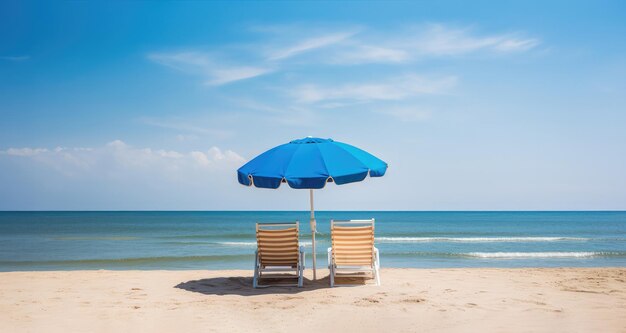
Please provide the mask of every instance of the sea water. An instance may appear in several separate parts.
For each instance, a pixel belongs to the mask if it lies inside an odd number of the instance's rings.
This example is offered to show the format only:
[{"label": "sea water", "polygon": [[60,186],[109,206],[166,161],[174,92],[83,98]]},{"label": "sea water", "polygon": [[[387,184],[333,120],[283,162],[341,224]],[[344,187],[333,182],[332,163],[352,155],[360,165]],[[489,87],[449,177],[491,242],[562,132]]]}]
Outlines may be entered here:
[{"label": "sea water", "polygon": [[[255,222],[300,221],[300,242],[306,248],[307,266],[311,267],[312,254],[309,212],[230,211],[224,212],[142,212],[0,212],[0,271],[44,270],[112,269],[252,269],[255,246]],[[626,212],[413,212],[371,211],[337,212],[323,211],[317,213],[317,265],[324,268],[327,264],[326,253],[329,242],[330,219],[364,219],[375,218],[376,245],[379,249],[382,267],[407,267],[428,268],[451,267],[558,267],[611,266],[626,267]]]}]

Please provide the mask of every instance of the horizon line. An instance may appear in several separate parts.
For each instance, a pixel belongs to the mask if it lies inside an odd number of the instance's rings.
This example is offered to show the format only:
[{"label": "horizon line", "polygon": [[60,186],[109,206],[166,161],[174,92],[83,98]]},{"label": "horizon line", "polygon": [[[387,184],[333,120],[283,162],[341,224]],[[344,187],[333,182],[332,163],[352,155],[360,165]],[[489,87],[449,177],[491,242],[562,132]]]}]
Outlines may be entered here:
[{"label": "horizon line", "polygon": [[[315,212],[626,212],[626,209],[597,209],[595,210],[315,210]],[[140,209],[136,210],[0,210],[0,213],[23,212],[75,212],[305,212],[309,214],[310,210],[148,210],[143,210]]]}]

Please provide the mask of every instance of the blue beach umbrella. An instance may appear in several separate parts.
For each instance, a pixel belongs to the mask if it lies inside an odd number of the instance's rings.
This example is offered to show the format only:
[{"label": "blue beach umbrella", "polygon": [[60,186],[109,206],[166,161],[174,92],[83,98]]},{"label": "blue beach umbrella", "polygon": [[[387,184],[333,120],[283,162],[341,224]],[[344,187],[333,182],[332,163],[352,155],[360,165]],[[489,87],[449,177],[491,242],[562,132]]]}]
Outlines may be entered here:
[{"label": "blue beach umbrella", "polygon": [[374,177],[382,177],[387,169],[387,163],[381,160],[365,151],[350,145],[329,139],[306,137],[273,148],[261,154],[244,165],[237,171],[239,184],[261,188],[276,189],[283,183],[287,183],[291,188],[300,189],[309,189],[310,193],[312,242],[314,279],[316,279],[315,239],[316,225],[314,210],[313,190],[324,188],[328,182],[341,185],[364,180],[367,176]]}]

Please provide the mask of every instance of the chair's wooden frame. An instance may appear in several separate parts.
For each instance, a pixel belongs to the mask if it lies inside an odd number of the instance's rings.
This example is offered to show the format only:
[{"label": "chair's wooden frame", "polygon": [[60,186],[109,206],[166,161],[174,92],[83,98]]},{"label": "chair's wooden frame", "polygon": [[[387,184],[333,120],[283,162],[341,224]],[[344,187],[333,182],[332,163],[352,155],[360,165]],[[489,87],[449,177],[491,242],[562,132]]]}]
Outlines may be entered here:
[{"label": "chair's wooden frame", "polygon": [[331,241],[332,247],[328,248],[328,258],[330,274],[330,286],[335,287],[335,277],[367,277],[369,273],[375,281],[375,285],[380,286],[380,276],[379,272],[380,264],[378,249],[374,245],[375,219],[368,220],[331,220]]},{"label": "chair's wooden frame", "polygon": [[[303,276],[305,265],[305,258],[304,247],[299,245],[299,221],[287,223],[256,223],[257,250],[255,252],[255,259],[253,285],[254,288],[275,286],[303,286]],[[280,284],[262,285],[259,283],[262,278],[273,278],[288,279],[293,278],[297,279],[297,283],[291,284]]]}]

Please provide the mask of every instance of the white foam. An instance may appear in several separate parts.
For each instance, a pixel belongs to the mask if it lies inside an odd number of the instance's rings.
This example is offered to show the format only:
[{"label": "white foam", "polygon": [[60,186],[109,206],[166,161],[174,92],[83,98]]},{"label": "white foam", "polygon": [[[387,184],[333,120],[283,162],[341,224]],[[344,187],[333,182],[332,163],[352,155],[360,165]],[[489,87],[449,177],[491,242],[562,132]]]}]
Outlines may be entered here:
[{"label": "white foam", "polygon": [[225,241],[227,242],[218,242],[217,244],[229,246],[256,246],[256,242],[231,242]]},{"label": "white foam", "polygon": [[472,252],[463,254],[472,257],[487,258],[579,258],[599,256],[603,255],[606,253],[598,252]]},{"label": "white foam", "polygon": [[464,243],[497,242],[545,242],[568,241],[587,241],[589,238],[561,237],[377,237],[376,241],[384,243],[406,243],[429,242],[457,242]]},{"label": "white foam", "polygon": [[[255,246],[257,245],[256,241],[249,242],[249,241],[234,242],[228,241],[224,241],[226,242],[217,242],[217,244],[228,246],[237,246],[248,247]],[[310,246],[312,242],[308,241],[304,241],[306,242],[300,242],[301,247],[302,246]]]}]

